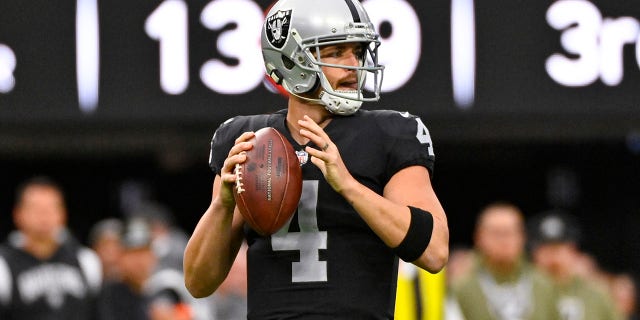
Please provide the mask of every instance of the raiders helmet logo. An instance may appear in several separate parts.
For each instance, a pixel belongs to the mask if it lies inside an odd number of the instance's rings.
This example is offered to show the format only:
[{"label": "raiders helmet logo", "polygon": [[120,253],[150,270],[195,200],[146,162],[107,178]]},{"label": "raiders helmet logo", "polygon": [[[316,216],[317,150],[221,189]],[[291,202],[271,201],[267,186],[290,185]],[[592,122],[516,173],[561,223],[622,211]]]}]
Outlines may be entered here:
[{"label": "raiders helmet logo", "polygon": [[265,31],[270,44],[275,47],[279,49],[283,47],[288,37],[291,18],[291,14],[292,10],[288,10],[286,11],[278,11],[274,14],[267,18],[265,26],[266,30]]}]

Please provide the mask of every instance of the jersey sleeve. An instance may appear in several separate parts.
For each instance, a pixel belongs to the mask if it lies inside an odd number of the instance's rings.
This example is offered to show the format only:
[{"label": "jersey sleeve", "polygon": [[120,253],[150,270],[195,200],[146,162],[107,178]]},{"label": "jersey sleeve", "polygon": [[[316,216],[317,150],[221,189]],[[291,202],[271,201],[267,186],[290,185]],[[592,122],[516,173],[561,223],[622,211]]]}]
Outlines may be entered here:
[{"label": "jersey sleeve", "polygon": [[404,112],[389,111],[381,114],[384,116],[378,118],[378,123],[388,137],[386,147],[389,152],[387,172],[394,173],[404,168],[415,165],[423,166],[427,168],[433,177],[435,157],[432,140],[428,129],[420,117]]},{"label": "jersey sleeve", "polygon": [[234,130],[235,126],[233,124],[237,118],[231,118],[219,126],[216,130],[212,138],[209,159],[209,165],[211,169],[216,175],[220,175],[224,162],[227,157],[229,151],[238,135],[239,135],[238,130]]},{"label": "jersey sleeve", "polygon": [[214,172],[219,175],[230,150],[233,146],[237,138],[243,133],[249,131],[255,131],[269,125],[270,121],[275,121],[281,119],[287,114],[281,112],[276,115],[267,114],[247,116],[238,116],[230,119],[221,124],[215,132],[211,142],[211,146],[209,158],[209,165]]}]

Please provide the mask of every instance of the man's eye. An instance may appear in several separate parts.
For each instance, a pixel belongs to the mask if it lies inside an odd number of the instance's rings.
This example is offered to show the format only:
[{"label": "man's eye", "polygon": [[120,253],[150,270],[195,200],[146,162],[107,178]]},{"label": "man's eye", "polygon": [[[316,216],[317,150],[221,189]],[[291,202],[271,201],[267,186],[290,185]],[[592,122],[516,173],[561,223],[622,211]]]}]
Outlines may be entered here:
[{"label": "man's eye", "polygon": [[332,57],[337,58],[342,56],[342,51],[340,50],[335,50],[329,53],[331,54],[328,56]]}]

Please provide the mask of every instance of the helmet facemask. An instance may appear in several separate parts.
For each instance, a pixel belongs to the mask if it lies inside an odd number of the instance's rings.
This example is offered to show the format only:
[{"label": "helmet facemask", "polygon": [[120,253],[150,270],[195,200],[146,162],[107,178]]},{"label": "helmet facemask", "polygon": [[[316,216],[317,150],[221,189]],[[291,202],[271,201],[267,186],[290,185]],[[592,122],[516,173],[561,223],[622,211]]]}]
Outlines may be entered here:
[{"label": "helmet facemask", "polygon": [[[384,66],[378,65],[378,58],[377,54],[380,43],[378,37],[370,23],[349,23],[345,28],[345,32],[341,34],[333,34],[303,39],[299,35],[294,28],[291,33],[298,46],[297,58],[293,61],[302,69],[317,76],[317,81],[322,89],[317,99],[309,99],[324,105],[331,113],[342,115],[349,115],[355,113],[364,101],[379,101]],[[362,43],[362,54],[358,59],[360,63],[356,66],[327,63],[322,61],[321,48],[327,46],[344,44],[347,43]],[[356,70],[357,84],[357,89],[348,91],[336,90],[332,87],[322,70],[322,67],[327,67]],[[365,94],[364,87],[368,72],[373,80],[373,92]]]}]

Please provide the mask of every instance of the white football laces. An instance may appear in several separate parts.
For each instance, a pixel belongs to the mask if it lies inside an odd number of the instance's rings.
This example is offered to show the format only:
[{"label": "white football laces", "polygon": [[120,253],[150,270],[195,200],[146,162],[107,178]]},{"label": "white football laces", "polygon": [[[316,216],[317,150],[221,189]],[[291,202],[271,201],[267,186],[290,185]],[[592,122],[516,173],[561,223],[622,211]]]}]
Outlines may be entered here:
[{"label": "white football laces", "polygon": [[242,167],[240,164],[236,164],[235,167],[234,171],[236,176],[236,189],[238,194],[242,194],[241,193],[246,190],[242,188],[244,184],[242,182]]}]

